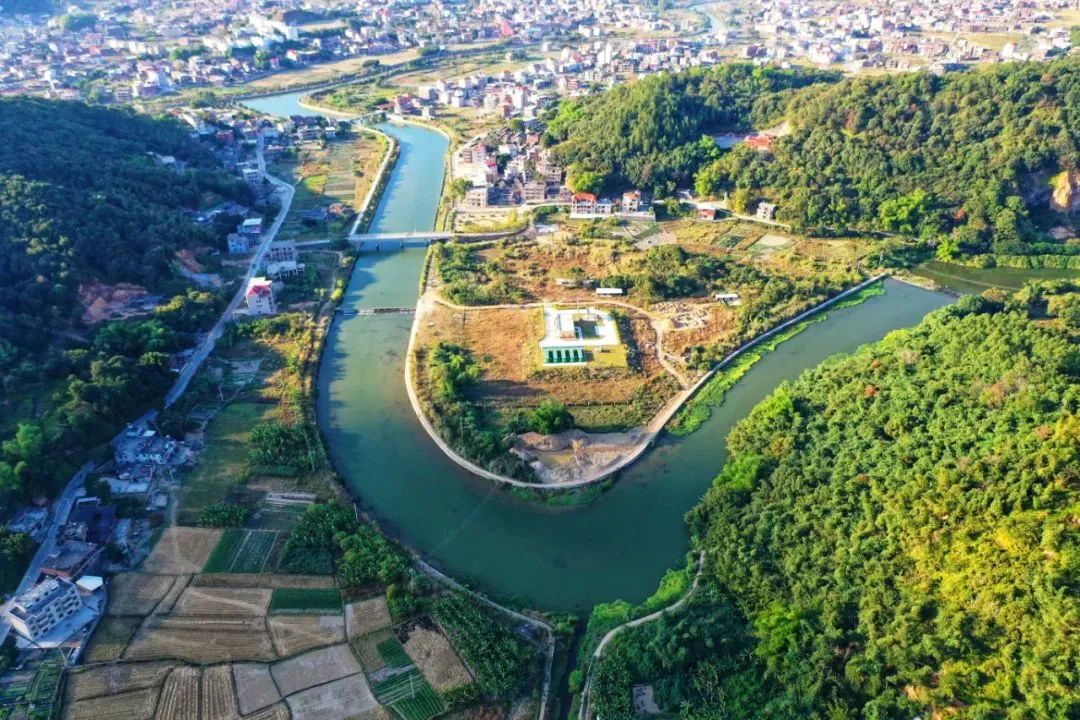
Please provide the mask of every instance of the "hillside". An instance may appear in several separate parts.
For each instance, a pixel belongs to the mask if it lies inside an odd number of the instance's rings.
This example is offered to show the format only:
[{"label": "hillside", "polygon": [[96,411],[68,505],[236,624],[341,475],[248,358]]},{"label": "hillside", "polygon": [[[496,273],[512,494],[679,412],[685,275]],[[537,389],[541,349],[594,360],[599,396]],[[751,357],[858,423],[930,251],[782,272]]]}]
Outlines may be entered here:
[{"label": "hillside", "polygon": [[[216,299],[205,293],[187,292],[187,284],[175,278],[172,266],[176,250],[221,243],[218,232],[191,222],[182,212],[226,199],[250,202],[250,190],[219,168],[212,154],[193,140],[179,123],[78,104],[27,98],[0,99],[0,293],[0,442],[15,436],[18,422],[31,422],[20,432],[37,440],[5,445],[0,453],[0,506],[7,494],[45,490],[63,466],[43,459],[61,449],[60,458],[101,437],[123,413],[137,409],[170,379],[165,354],[181,345],[178,334],[197,330]],[[89,334],[80,322],[83,311],[78,289],[93,283],[131,283],[174,298],[151,320],[103,325]],[[156,161],[157,156],[173,156],[175,164]]]},{"label": "hillside", "polygon": [[619,85],[606,92],[562,102],[547,127],[544,143],[555,146],[556,156],[570,167],[570,180],[575,190],[591,192],[626,186],[655,188],[667,194],[673,192],[676,184],[685,185],[697,169],[720,154],[713,142],[703,137],[710,132],[748,130],[775,114],[776,103],[792,89],[838,79],[838,74],[799,70],[791,71],[754,67],[747,64],[727,64],[707,69],[696,69],[675,75],[666,74],[652,75],[637,83]]},{"label": "hillside", "polygon": [[[1080,707],[1074,673],[1080,658],[1075,622],[1080,610],[1076,589],[1080,544],[1076,512],[1080,491],[1080,347],[1075,336],[1045,316],[1059,312],[1060,299],[1047,302],[1045,288],[1003,303],[970,297],[851,355],[834,359],[774,392],[730,432],[728,462],[704,500],[687,518],[697,544],[708,552],[703,587],[684,612],[620,636],[597,674],[596,709],[602,718],[630,718],[630,685],[653,682],[661,708],[689,717],[751,718],[1074,717]],[[1075,302],[1076,285],[1054,288]]]},{"label": "hillside", "polygon": [[[997,255],[1080,254],[1080,245],[1054,241],[1047,231],[1056,224],[1072,225],[1071,213],[1080,207],[1080,175],[1075,161],[1080,155],[1080,59],[1069,58],[1047,63],[1008,64],[937,76],[915,73],[838,81],[829,77],[776,75],[738,65],[655,78],[560,107],[548,137],[577,176],[610,191],[632,184],[670,192],[672,179],[685,187],[692,175],[699,195],[734,193],[738,209],[752,211],[759,199],[779,203],[779,219],[803,227],[841,231],[889,231],[940,242],[940,257],[993,253]],[[698,141],[703,133],[769,127],[786,119],[792,131],[763,152],[741,144],[731,151],[710,150]],[[810,78],[835,82],[805,84]]]}]

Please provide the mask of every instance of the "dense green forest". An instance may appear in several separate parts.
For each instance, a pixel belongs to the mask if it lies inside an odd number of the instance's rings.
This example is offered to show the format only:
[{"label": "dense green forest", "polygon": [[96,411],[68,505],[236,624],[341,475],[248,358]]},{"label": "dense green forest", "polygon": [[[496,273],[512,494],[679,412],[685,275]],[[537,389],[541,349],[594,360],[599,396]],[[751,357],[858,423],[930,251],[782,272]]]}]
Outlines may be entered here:
[{"label": "dense green forest", "polygon": [[[1080,244],[1056,242],[1045,231],[1052,223],[1072,224],[1066,214],[1049,213],[1055,189],[1060,209],[1080,205],[1077,160],[1080,150],[1080,59],[1072,57],[1047,63],[1013,63],[942,75],[914,73],[844,80],[818,74],[771,71],[739,65],[657,76],[592,97],[562,103],[550,124],[546,138],[570,169],[573,184],[589,189],[615,190],[629,185],[655,189],[662,193],[693,183],[699,195],[739,194],[750,211],[759,199],[777,202],[780,220],[823,232],[881,231],[919,237],[936,245],[940,258],[993,253],[999,256],[1080,254]],[[704,136],[723,130],[763,129],[787,120],[790,133],[775,140],[770,151],[758,151],[744,144],[723,152]]]},{"label": "dense green forest", "polygon": [[706,137],[709,132],[747,130],[770,121],[792,89],[839,79],[838,74],[799,70],[791,71],[756,67],[746,64],[726,64],[708,69],[694,69],[681,74],[656,74],[636,83],[620,85],[604,93],[562,102],[548,123],[544,138],[545,145],[555,145],[555,156],[570,167],[570,181],[575,190],[588,191],[635,186],[671,194],[677,183],[685,186],[698,168],[720,155],[715,143]]},{"label": "dense green forest", "polygon": [[727,464],[702,502],[687,518],[696,544],[707,552],[702,587],[686,610],[618,637],[596,673],[595,710],[606,719],[631,718],[631,685],[653,682],[662,707],[686,718],[1037,718],[1075,718],[1080,711],[1077,583],[1080,573],[1080,342],[1067,319],[1079,286],[1060,283],[1027,289],[1011,299],[968,297],[931,315],[916,328],[892,333],[882,341],[830,361],[775,391],[731,431]]},{"label": "dense green forest", "polygon": [[[161,394],[171,380],[167,355],[190,343],[191,335],[206,325],[220,309],[221,298],[214,294],[191,291],[173,275],[174,253],[181,248],[220,244],[219,232],[190,221],[182,212],[226,199],[251,202],[250,190],[219,168],[211,152],[192,140],[184,127],[172,120],[157,120],[128,112],[32,98],[0,98],[0,251],[0,468],[0,507],[9,499],[49,491],[86,449]],[[152,318],[83,329],[78,289],[90,281],[134,283],[173,297]],[[179,170],[155,161],[155,154],[176,158]]]}]

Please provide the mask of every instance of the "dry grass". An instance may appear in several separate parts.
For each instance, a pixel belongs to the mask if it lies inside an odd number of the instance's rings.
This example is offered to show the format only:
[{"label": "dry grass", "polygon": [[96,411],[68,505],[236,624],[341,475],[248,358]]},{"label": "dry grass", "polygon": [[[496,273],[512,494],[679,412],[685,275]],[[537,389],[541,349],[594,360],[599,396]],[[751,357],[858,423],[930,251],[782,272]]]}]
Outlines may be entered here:
[{"label": "dry grass", "polygon": [[272,593],[270,589],[242,588],[187,587],[174,607],[174,613],[182,615],[207,615],[237,617],[260,617],[266,615]]},{"label": "dry grass", "polygon": [[350,639],[389,627],[392,623],[385,596],[379,596],[349,604],[345,609],[346,626],[347,634]]},{"label": "dry grass", "polygon": [[65,706],[63,716],[64,720],[149,720],[154,714],[159,692],[158,687],[80,701]]},{"label": "dry grass", "polygon": [[172,663],[153,662],[149,663],[111,663],[74,669],[69,675],[65,685],[65,702],[74,702],[101,696],[117,694],[159,686],[176,666]]},{"label": "dry grass", "polygon": [[282,699],[271,675],[269,666],[262,664],[239,663],[232,666],[232,672],[237,694],[239,710],[245,716],[256,711],[273,705]]},{"label": "dry grass", "polygon": [[342,642],[345,640],[345,621],[341,615],[284,615],[269,617],[267,623],[271,638],[279,655],[284,657],[315,648]]},{"label": "dry grass", "polygon": [[233,661],[269,661],[277,658],[262,618],[226,620],[195,617],[162,617],[152,616],[145,621],[126,651],[125,659],[134,660],[174,659],[203,664],[210,664]]},{"label": "dry grass", "polygon": [[152,551],[143,564],[142,571],[149,573],[178,575],[183,574],[194,574],[200,572],[213,549],[220,539],[222,532],[217,530],[173,526],[166,529]]},{"label": "dry grass", "polygon": [[196,577],[192,584],[197,587],[259,588],[290,588],[323,589],[335,587],[335,582],[333,576],[325,575],[303,575],[256,573],[223,573],[219,574],[203,574]]},{"label": "dry grass", "polygon": [[471,682],[472,678],[447,638],[439,631],[421,627],[415,627],[410,630],[404,646],[408,655],[412,658],[424,677],[435,690],[441,692],[461,686]]},{"label": "dry grass", "polygon": [[166,575],[153,575],[142,573],[123,573],[114,576],[110,583],[108,593],[108,614],[115,616],[144,616],[150,614],[173,585],[175,577]]},{"label": "dry grass", "polygon": [[288,697],[287,702],[292,714],[293,720],[319,720],[332,717],[344,720],[382,720],[389,717],[388,713],[377,703],[362,673],[336,681],[308,689]]},{"label": "dry grass", "polygon": [[202,674],[200,669],[191,667],[178,667],[167,678],[162,689],[156,713],[156,720],[187,720],[200,717],[200,682]]},{"label": "dry grass", "polygon": [[178,600],[191,581],[192,575],[180,575],[175,578],[172,586],[168,592],[155,609],[155,614],[160,615],[168,614],[172,612]]},{"label": "dry grass", "polygon": [[132,617],[104,617],[98,625],[83,656],[83,660],[88,663],[112,662],[121,658],[128,644],[138,629],[142,621],[138,618]]},{"label": "dry grass", "polygon": [[[452,310],[435,304],[419,326],[418,348],[432,348],[440,340],[468,347],[482,367],[481,377],[470,390],[470,399],[506,417],[550,399],[567,404],[582,429],[607,431],[645,425],[678,389],[678,384],[656,359],[657,334],[647,317],[637,314],[630,317],[630,332],[621,332],[621,337],[629,352],[631,368],[568,367],[540,369],[538,343],[542,336],[542,317],[540,308]],[[418,389],[423,397],[430,393],[426,385],[426,366],[422,358],[417,364]]]},{"label": "dry grass", "polygon": [[362,672],[362,668],[355,658],[347,645],[341,644],[309,652],[279,662],[270,667],[273,678],[283,695],[288,696],[295,692],[347,676]]},{"label": "dry grass", "polygon": [[203,669],[202,686],[202,717],[206,720],[235,720],[239,715],[233,684],[232,672],[229,665],[217,665]]}]

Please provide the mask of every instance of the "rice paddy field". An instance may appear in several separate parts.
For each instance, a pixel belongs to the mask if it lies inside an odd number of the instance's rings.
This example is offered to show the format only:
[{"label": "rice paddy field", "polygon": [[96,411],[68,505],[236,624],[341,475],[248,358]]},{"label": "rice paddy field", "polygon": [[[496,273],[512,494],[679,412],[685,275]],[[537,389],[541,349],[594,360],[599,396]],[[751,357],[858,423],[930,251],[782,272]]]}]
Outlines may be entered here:
[{"label": "rice paddy field", "polygon": [[273,591],[273,596],[270,603],[270,613],[310,613],[321,614],[330,612],[335,613],[341,613],[343,608],[341,593],[337,588],[278,588]]}]

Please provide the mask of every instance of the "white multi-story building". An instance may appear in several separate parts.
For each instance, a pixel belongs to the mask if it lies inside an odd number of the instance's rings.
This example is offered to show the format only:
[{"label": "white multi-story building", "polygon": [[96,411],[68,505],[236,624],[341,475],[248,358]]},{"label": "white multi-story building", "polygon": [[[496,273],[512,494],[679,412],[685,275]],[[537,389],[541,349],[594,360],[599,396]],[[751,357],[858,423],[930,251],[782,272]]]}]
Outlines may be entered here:
[{"label": "white multi-story building", "polygon": [[272,281],[264,277],[254,277],[249,282],[245,296],[249,315],[271,315],[277,312],[273,289]]},{"label": "white multi-story building", "polygon": [[62,579],[53,577],[40,582],[24,594],[16,597],[7,613],[6,617],[15,630],[29,640],[37,640],[46,635],[60,623],[76,614],[83,607],[78,590],[74,584]]}]

